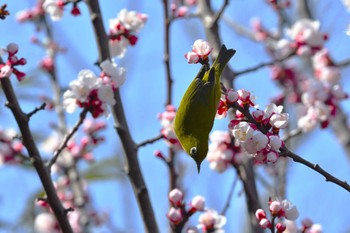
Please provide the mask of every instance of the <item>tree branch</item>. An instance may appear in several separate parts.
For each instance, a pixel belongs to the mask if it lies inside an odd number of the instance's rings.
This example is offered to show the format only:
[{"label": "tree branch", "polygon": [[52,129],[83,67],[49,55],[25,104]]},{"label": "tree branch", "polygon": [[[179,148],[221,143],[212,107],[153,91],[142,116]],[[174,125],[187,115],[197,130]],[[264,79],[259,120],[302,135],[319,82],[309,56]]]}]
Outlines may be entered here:
[{"label": "tree branch", "polygon": [[240,75],[255,71],[256,71],[267,66],[269,66],[273,65],[277,63],[280,63],[292,57],[296,54],[295,51],[293,51],[284,57],[279,59],[276,59],[272,61],[268,62],[264,62],[253,67],[245,69],[245,70],[240,71],[236,72],[236,77]]},{"label": "tree branch", "polygon": [[148,139],[142,142],[141,142],[138,144],[137,145],[138,148],[145,146],[149,144],[151,144],[161,139],[163,139],[163,135],[161,134],[157,136],[156,137]]},{"label": "tree branch", "polygon": [[[148,192],[140,167],[137,155],[137,146],[131,136],[126,119],[119,90],[118,88],[114,95],[116,103],[112,108],[113,117],[115,124],[115,128],[120,138],[128,164],[126,170],[134,189],[134,193],[141,211],[142,216],[147,232],[158,233],[158,228]],[[101,62],[110,58],[108,39],[104,27],[102,17],[98,0],[86,0],[89,10],[94,31],[98,49],[99,56],[98,61]]]},{"label": "tree branch", "polygon": [[327,182],[331,182],[343,188],[349,192],[350,192],[350,186],[346,181],[342,181],[337,178],[329,173],[323,169],[317,164],[314,164],[306,160],[290,151],[284,146],[280,148],[280,155],[283,156],[291,158],[295,162],[300,163],[308,167],[324,176]]},{"label": "tree branch", "polygon": [[[14,116],[19,127],[22,137],[23,143],[27,150],[34,167],[38,174],[47,196],[47,200],[53,212],[56,217],[62,231],[66,233],[73,233],[72,229],[66,215],[65,209],[62,205],[58,197],[54,186],[51,179],[50,174],[48,170],[44,164],[42,160],[38,149],[35,143],[29,127],[28,121],[28,117],[21,109],[16,96],[13,90],[12,84],[8,78],[1,78],[0,81],[7,100],[8,101],[8,105]],[[0,59],[0,63],[3,63],[2,59]]]},{"label": "tree branch", "polygon": [[56,151],[53,157],[50,161],[47,166],[49,171],[50,171],[52,166],[57,160],[61,152],[66,148],[67,144],[72,137],[76,132],[82,124],[84,121],[88,112],[88,108],[84,108],[80,115],[79,119],[69,134],[66,135],[63,141],[59,147]]}]

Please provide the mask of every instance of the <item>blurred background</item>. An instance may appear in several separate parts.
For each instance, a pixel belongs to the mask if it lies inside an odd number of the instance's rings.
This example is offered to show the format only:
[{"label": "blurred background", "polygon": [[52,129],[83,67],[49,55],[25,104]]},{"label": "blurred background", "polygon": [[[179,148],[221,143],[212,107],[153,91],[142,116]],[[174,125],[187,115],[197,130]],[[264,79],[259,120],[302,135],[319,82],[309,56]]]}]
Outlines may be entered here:
[{"label": "blurred background", "polygon": [[[161,1],[104,0],[100,2],[106,30],[110,19],[115,18],[121,9],[134,10],[148,15],[148,20],[139,34],[139,40],[135,46],[129,47],[124,58],[114,60],[117,64],[127,69],[126,82],[120,89],[125,111],[132,136],[136,143],[159,135],[161,127],[156,115],[164,111],[166,100],[166,76],[164,62],[164,19]],[[129,179],[121,170],[124,164],[123,153],[119,139],[114,130],[112,118],[100,119],[108,124],[106,129],[100,133],[106,141],[93,150],[95,163],[80,162],[78,167],[86,176],[87,188],[92,207],[98,212],[108,214],[111,226],[98,227],[91,232],[122,232],[129,233],[144,232],[142,221]],[[296,205],[300,214],[297,223],[307,217],[318,223],[322,224],[324,232],[350,232],[349,193],[334,184],[326,182],[321,175],[300,164],[289,162],[287,170],[286,197]],[[14,77],[11,79],[24,110],[28,112],[41,104],[41,96],[51,96],[50,83],[46,74],[38,68],[38,63],[45,55],[45,51],[31,42],[33,36],[43,39],[43,33],[37,32],[33,23],[17,23],[16,12],[33,7],[36,0],[24,0],[8,1],[0,0],[1,5],[6,3],[11,15],[5,20],[0,21],[1,34],[0,45],[4,49],[9,42],[16,42],[19,46],[19,57],[25,57],[29,63],[20,69],[27,74],[26,81],[19,83]],[[81,69],[90,69],[98,74],[99,70],[94,64],[98,57],[95,39],[87,7],[82,2],[79,6],[82,15],[74,17],[66,10],[62,19],[56,22],[48,21],[52,28],[53,37],[60,46],[65,48],[66,52],[57,56],[57,75],[62,88],[66,89],[70,81],[74,80]],[[263,44],[249,39],[233,30],[229,22],[233,21],[245,28],[251,28],[250,23],[253,18],[259,18],[266,28],[276,28],[278,19],[275,12],[264,0],[231,0],[220,23],[220,33],[223,43],[229,48],[233,48],[238,51],[228,65],[233,69],[239,71],[271,60],[266,51]],[[3,164],[0,169],[0,232],[32,232],[34,199],[43,190],[35,170],[27,166]],[[181,167],[180,182],[188,203],[194,195],[203,195],[206,199],[206,207],[215,209],[219,212],[224,208],[231,186],[237,175],[233,167],[221,174],[210,169],[207,161],[203,161],[201,173],[197,174],[195,163],[185,153],[178,153],[177,166]],[[319,165],[340,179],[350,181],[350,159],[330,128],[324,129],[317,128],[312,131],[299,137],[293,144],[292,150],[304,158]],[[205,38],[203,26],[197,18],[175,20],[172,24],[170,35],[170,64],[174,80],[173,89],[173,104],[177,107],[185,90],[199,69],[200,65],[189,65],[184,57],[196,39]],[[168,220],[166,216],[169,207],[168,196],[169,188],[168,169],[164,162],[154,155],[155,149],[167,153],[167,145],[161,140],[141,148],[138,156],[154,209],[160,232],[168,232]],[[314,0],[309,2],[315,19],[321,22],[321,31],[328,34],[329,38],[325,45],[335,61],[341,61],[350,57],[350,38],[345,34],[350,20],[349,13],[341,1]],[[270,79],[270,69],[266,67],[239,77],[235,80],[235,88],[248,90],[258,97],[256,103],[263,108],[276,96],[280,93],[280,88]],[[227,223],[224,228],[228,232],[246,232],[247,214],[244,191],[239,180],[233,193],[229,208],[226,213]],[[52,111],[41,111],[31,119],[30,124],[39,146],[50,136],[53,123],[57,122],[57,115]],[[267,166],[256,166],[257,184],[261,202],[265,208],[270,194],[265,184],[274,185]],[[0,107],[0,128],[17,128],[11,112],[4,107]],[[343,90],[349,91],[349,68],[345,67],[341,69]],[[215,120],[214,130],[227,130],[228,119]],[[291,20],[296,20],[295,1],[291,1],[291,8],[285,12]],[[68,123],[71,128],[79,117],[78,112],[67,115]],[[350,110],[349,100],[342,102],[343,111],[348,115]],[[190,218],[190,225],[198,225],[198,213]],[[218,9],[223,1],[213,1],[213,9]],[[4,106],[5,98],[1,92],[0,105]],[[44,151],[43,156],[50,157]]]}]

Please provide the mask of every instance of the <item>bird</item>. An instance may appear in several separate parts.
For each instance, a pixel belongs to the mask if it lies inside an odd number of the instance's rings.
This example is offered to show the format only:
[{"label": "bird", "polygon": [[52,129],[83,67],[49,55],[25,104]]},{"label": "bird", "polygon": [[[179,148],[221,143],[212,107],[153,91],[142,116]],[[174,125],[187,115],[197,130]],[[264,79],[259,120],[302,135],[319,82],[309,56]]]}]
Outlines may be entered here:
[{"label": "bird", "polygon": [[216,113],[221,96],[220,81],[220,77],[223,70],[236,51],[233,49],[227,49],[225,45],[222,45],[217,57],[210,68],[208,64],[204,63],[196,76],[187,89],[183,96],[175,116],[174,125],[174,131],[181,145],[187,154],[191,156],[196,161],[198,173],[200,173],[200,165],[205,158],[208,152],[208,146],[209,134],[213,126]]}]

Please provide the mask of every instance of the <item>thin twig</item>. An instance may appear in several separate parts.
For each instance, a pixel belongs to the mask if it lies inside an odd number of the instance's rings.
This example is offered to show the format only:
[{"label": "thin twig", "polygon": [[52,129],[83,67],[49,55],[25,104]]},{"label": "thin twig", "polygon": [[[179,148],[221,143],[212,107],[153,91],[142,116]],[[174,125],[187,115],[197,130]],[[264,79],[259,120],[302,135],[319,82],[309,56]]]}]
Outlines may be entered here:
[{"label": "thin twig", "polygon": [[66,135],[63,141],[59,147],[56,151],[53,157],[50,161],[47,166],[50,172],[52,166],[57,160],[60,154],[66,147],[68,142],[76,132],[82,124],[84,121],[88,112],[88,108],[84,108],[80,115],[79,119],[69,134]]},{"label": "thin twig", "polygon": [[221,215],[225,215],[227,211],[230,206],[230,202],[231,204],[233,194],[238,180],[238,175],[236,175],[231,186],[228,197],[227,198],[226,203],[222,211],[221,210]]},{"label": "thin twig", "polygon": [[267,66],[269,66],[273,65],[277,63],[280,63],[290,58],[296,54],[295,52],[292,52],[290,53],[284,57],[279,59],[276,59],[272,61],[268,62],[264,62],[253,67],[245,69],[245,70],[240,71],[236,72],[236,77],[240,75],[255,71],[256,71]]},{"label": "thin twig", "polygon": [[283,156],[291,158],[295,162],[300,163],[308,167],[324,176],[327,182],[331,182],[343,188],[349,192],[350,192],[350,186],[346,181],[342,181],[340,180],[323,169],[317,164],[314,164],[306,160],[294,153],[290,151],[284,146],[280,148],[280,155]]},{"label": "thin twig", "polygon": [[225,0],[222,5],[221,7],[216,13],[213,17],[212,25],[214,25],[218,23],[218,22],[221,18],[224,11],[228,5],[229,4],[229,0]]},{"label": "thin twig", "polygon": [[145,146],[149,144],[151,144],[163,138],[163,135],[161,134],[153,138],[151,138],[139,143],[137,146],[139,148]]},{"label": "thin twig", "polygon": [[282,141],[286,142],[291,139],[302,134],[303,132],[301,128],[298,128],[294,129],[287,133],[282,139]]},{"label": "thin twig", "polygon": [[45,102],[43,103],[38,107],[34,107],[36,108],[32,111],[28,113],[27,114],[28,119],[29,119],[35,114],[39,111],[42,110],[44,110],[46,106],[46,103]]},{"label": "thin twig", "polygon": [[341,68],[346,67],[350,65],[350,58],[348,58],[342,61],[340,61],[334,64],[334,66],[339,67]]}]

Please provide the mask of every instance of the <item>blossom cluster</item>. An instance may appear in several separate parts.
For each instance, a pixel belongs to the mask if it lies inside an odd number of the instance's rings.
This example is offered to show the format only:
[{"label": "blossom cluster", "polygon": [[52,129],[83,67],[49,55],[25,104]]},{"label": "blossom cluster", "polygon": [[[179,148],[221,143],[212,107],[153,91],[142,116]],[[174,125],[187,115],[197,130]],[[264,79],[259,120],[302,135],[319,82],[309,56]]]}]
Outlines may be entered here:
[{"label": "blossom cluster", "polygon": [[109,114],[108,105],[114,105],[116,102],[114,98],[114,90],[119,87],[124,83],[125,79],[125,69],[117,66],[116,63],[107,60],[101,63],[102,72],[99,78],[92,71],[88,70],[82,70],[78,75],[78,79],[73,81],[69,83],[70,89],[65,92],[63,98],[63,103],[64,107],[68,113],[73,113],[78,107],[85,108],[90,111],[93,117],[96,118],[102,115],[108,116]]},{"label": "blossom cluster", "polygon": [[196,6],[197,2],[197,0],[186,0],[184,1],[174,0],[171,5],[172,15],[173,18],[178,18],[185,17],[189,15],[190,9],[192,6]]},{"label": "blossom cluster", "polygon": [[209,166],[211,169],[221,173],[227,170],[228,167],[234,164],[238,164],[240,160],[244,154],[241,147],[240,142],[237,140],[232,139],[230,133],[227,131],[215,131],[211,133],[209,138],[210,140],[209,150],[206,158],[209,162]]},{"label": "blossom cluster", "polygon": [[297,233],[301,232],[306,233],[323,233],[323,229],[321,224],[313,223],[312,219],[306,218],[301,221],[301,228],[300,226],[298,230],[298,227],[295,221],[287,220],[284,221],[285,226],[286,224],[286,230],[283,232],[286,233]]},{"label": "blossom cluster", "polygon": [[[234,119],[230,121],[230,125],[229,126],[235,139],[238,140],[245,152],[252,155],[258,163],[274,163],[277,161],[279,154],[279,149],[283,144],[283,143],[279,136],[279,131],[287,126],[289,118],[289,113],[282,113],[283,109],[283,106],[277,106],[274,104],[270,104],[264,109],[266,110],[254,109],[250,114],[249,109],[251,107],[255,107],[254,101],[255,97],[248,91],[241,89],[236,92],[232,90],[228,90],[221,98],[217,114],[219,117],[223,115],[225,116],[230,107],[237,109]],[[246,112],[240,112],[244,110]]]},{"label": "blossom cluster", "polygon": [[21,23],[26,22],[32,21],[33,22],[38,22],[40,19],[45,13],[45,12],[42,6],[42,1],[37,1],[37,2],[32,8],[23,10],[18,12],[16,15],[16,17],[17,21]]},{"label": "blossom cluster", "polygon": [[256,212],[256,217],[259,222],[259,224],[263,229],[276,227],[277,233],[281,233],[285,231],[286,229],[286,224],[282,222],[278,222],[274,227],[271,223],[275,223],[276,218],[280,220],[284,219],[291,220],[293,221],[297,219],[299,215],[297,208],[290,201],[286,200],[281,201],[277,200],[274,201],[270,200],[269,203],[269,209],[271,216],[272,220],[268,219],[268,218],[265,211],[259,208]]},{"label": "blossom cluster", "polygon": [[61,19],[63,17],[64,9],[66,5],[71,3],[72,4],[72,8],[70,13],[74,16],[80,15],[81,13],[79,7],[78,9],[78,5],[79,1],[73,1],[75,2],[60,0],[44,0],[42,4],[42,7],[46,13],[50,15],[50,16],[53,21],[57,21]]},{"label": "blossom cluster", "polygon": [[172,105],[167,105],[164,112],[158,114],[157,117],[162,127],[161,132],[161,134],[165,140],[168,146],[176,150],[178,150],[182,149],[182,148],[174,131],[174,121],[176,113],[176,108]]},{"label": "blossom cluster", "polygon": [[[74,182],[78,182],[76,180],[72,182],[71,177],[67,175],[67,171],[72,163],[75,164],[81,160],[89,161],[90,162],[95,160],[91,151],[95,147],[100,143],[104,141],[104,137],[99,136],[98,133],[106,127],[105,122],[98,122],[86,119],[83,125],[83,130],[85,134],[80,140],[72,139],[68,142],[67,148],[61,154],[53,166],[52,169],[56,178],[53,182],[58,196],[63,205],[67,209],[74,208],[74,211],[70,211],[67,215],[74,232],[80,233],[84,232],[84,230],[81,223],[82,213],[80,209],[75,207],[80,205],[76,201],[75,193],[72,189],[71,184]],[[39,233],[46,233],[59,232],[58,224],[45,199],[40,199],[36,204],[41,207],[40,212],[35,219],[35,230]],[[47,140],[44,143],[41,147],[42,150],[52,153],[57,150],[60,144],[58,135],[56,133]],[[87,214],[89,218],[96,227],[106,221],[107,216],[104,214],[100,215],[94,210],[90,209],[86,209],[84,215]],[[83,189],[83,202],[88,204],[89,198],[86,188],[86,183],[80,176],[81,185]]]},{"label": "blossom cluster", "polygon": [[8,44],[6,49],[2,49],[2,51],[0,51],[0,56],[3,52],[8,54],[8,58],[5,64],[0,64],[0,78],[9,78],[12,73],[15,74],[15,75],[18,80],[18,81],[22,81],[26,74],[18,70],[15,66],[21,66],[26,64],[27,62],[25,58],[19,58],[15,55],[17,54],[19,49],[18,45],[14,43],[9,43],[11,44]]},{"label": "blossom cluster", "polygon": [[278,96],[275,101],[281,103],[285,101],[296,104],[298,114],[298,128],[304,132],[310,130],[319,124],[322,128],[326,128],[331,120],[335,117],[340,101],[349,98],[339,83],[341,74],[340,69],[332,60],[328,50],[324,47],[324,43],[327,39],[327,35],[319,31],[320,27],[320,22],[308,19],[300,19],[285,33],[293,40],[290,41],[285,38],[276,35],[266,30],[263,27],[260,21],[255,22],[256,37],[265,42],[267,48],[272,57],[279,59],[295,54],[311,60],[313,73],[313,77],[298,72],[295,65],[281,63],[272,65],[271,77],[285,90],[282,95]]},{"label": "blossom cluster", "polygon": [[199,39],[195,41],[192,47],[192,51],[188,52],[185,56],[189,64],[195,64],[199,63],[203,64],[208,63],[208,57],[211,52],[213,49],[210,44],[206,41],[201,39]]},{"label": "blossom cluster", "polygon": [[122,9],[119,13],[117,17],[109,20],[109,46],[110,52],[112,57],[124,57],[128,46],[130,45],[132,46],[136,44],[138,40],[137,33],[143,28],[148,16],[145,14],[134,11],[129,11],[126,9]]},{"label": "blossom cluster", "polygon": [[11,129],[0,129],[0,164],[11,163],[21,163],[22,161],[21,157],[17,156],[21,154],[22,154],[23,146],[22,142],[14,138],[17,136],[15,131]]},{"label": "blossom cluster", "polygon": [[[174,189],[169,192],[168,198],[172,206],[168,211],[167,216],[173,229],[181,230],[183,226],[188,220],[195,212],[199,211],[203,212],[199,217],[199,222],[198,226],[194,227],[194,226],[187,228],[186,232],[191,233],[198,233],[200,228],[203,232],[217,232],[215,233],[223,232],[222,228],[226,223],[226,219],[224,216],[220,215],[214,210],[205,208],[205,198],[201,196],[197,196],[193,197],[190,203],[190,208],[186,209],[184,201],[184,197],[182,191],[178,189]],[[181,229],[178,229],[179,226]]]}]

